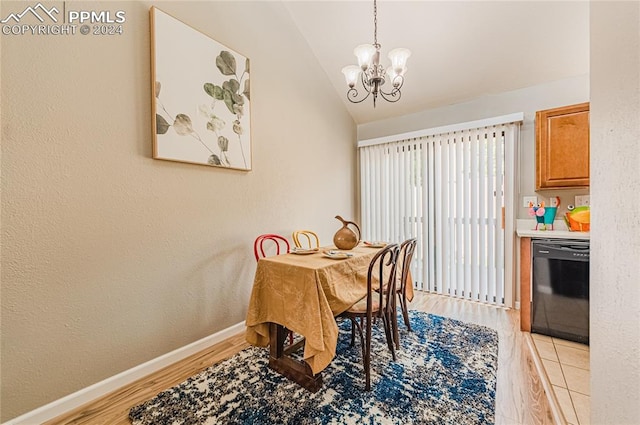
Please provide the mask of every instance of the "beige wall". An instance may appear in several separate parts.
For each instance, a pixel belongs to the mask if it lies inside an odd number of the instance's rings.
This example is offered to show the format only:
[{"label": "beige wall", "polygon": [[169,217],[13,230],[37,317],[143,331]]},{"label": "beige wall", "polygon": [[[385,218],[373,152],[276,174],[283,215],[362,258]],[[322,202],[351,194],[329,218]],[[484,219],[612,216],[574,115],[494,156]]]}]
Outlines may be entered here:
[{"label": "beige wall", "polygon": [[640,2],[591,2],[591,127],[591,199],[593,208],[591,230],[590,295],[591,388],[591,424],[637,424],[640,420],[640,214],[635,200],[640,190]]},{"label": "beige wall", "polygon": [[[90,10],[125,10],[126,20],[123,36],[1,36],[2,200],[1,294],[2,298],[2,421],[13,417],[244,320],[255,267],[251,243],[259,233],[276,232],[289,236],[294,228],[316,229],[325,244],[340,226],[334,215],[356,218],[355,125],[281,5],[273,2],[168,2],[155,5],[251,59],[253,172],[239,172],[151,159],[149,2],[67,2],[67,7]],[[24,9],[24,4],[2,2],[0,16]]]}]

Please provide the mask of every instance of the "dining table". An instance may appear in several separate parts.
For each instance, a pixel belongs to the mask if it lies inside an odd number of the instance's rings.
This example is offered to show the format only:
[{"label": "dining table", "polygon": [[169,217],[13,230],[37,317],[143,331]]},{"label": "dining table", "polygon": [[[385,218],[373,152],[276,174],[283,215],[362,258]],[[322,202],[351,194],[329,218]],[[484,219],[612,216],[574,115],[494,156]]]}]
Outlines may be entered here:
[{"label": "dining table", "polygon": [[[335,356],[338,337],[338,327],[335,317],[348,309],[367,294],[367,273],[372,259],[385,244],[366,244],[362,242],[349,251],[339,250],[334,246],[327,246],[314,250],[304,250],[262,258],[258,261],[246,319],[246,341],[255,346],[270,346],[269,367],[314,393],[322,387],[322,370],[326,368]],[[284,346],[288,330],[299,336],[294,344]],[[406,296],[409,301],[413,298],[413,284],[407,284]],[[303,352],[301,357],[299,351],[303,346]]]}]

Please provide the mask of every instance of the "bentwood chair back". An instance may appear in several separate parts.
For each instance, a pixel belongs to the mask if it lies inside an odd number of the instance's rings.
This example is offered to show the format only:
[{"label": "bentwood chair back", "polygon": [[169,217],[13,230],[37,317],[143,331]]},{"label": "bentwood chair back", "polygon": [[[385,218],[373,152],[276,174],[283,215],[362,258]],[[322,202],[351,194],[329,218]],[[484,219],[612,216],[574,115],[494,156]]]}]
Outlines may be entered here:
[{"label": "bentwood chair back", "polygon": [[254,254],[257,262],[261,258],[268,256],[267,254],[275,251],[275,255],[285,254],[290,252],[290,246],[288,240],[283,236],[276,234],[265,234],[258,236],[254,242]]},{"label": "bentwood chair back", "polygon": [[406,240],[400,245],[400,249],[398,263],[399,271],[399,279],[397,291],[404,322],[408,330],[411,331],[410,323],[408,313],[408,302],[406,296],[406,286],[413,283],[409,282],[410,268],[412,260],[417,244],[417,238],[411,238]]},{"label": "bentwood chair back", "polygon": [[[266,254],[275,251],[275,255],[285,254],[290,252],[290,246],[288,240],[283,236],[276,234],[265,234],[258,236],[254,242],[254,253],[256,261],[269,255]],[[294,336],[292,331],[288,331],[289,343],[291,346],[294,341]]]},{"label": "bentwood chair back", "polygon": [[372,333],[372,326],[375,319],[380,318],[384,328],[387,344],[394,361],[396,360],[394,347],[395,317],[396,267],[400,247],[396,244],[389,244],[373,257],[370,263],[367,276],[367,296],[338,316],[351,320],[351,345],[355,343],[355,332],[358,331],[360,337],[365,375],[365,391],[371,391],[370,374],[370,369]]},{"label": "bentwood chair back", "polygon": [[320,247],[319,239],[316,233],[310,230],[295,230],[292,235],[295,246],[299,248],[307,248],[312,249]]}]

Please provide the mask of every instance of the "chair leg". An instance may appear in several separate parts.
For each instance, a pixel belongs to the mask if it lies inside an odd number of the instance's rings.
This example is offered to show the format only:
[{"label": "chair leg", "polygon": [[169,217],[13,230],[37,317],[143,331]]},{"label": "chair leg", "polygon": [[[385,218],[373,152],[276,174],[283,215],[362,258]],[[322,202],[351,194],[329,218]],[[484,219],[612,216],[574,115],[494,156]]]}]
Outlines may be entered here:
[{"label": "chair leg", "polygon": [[371,391],[370,372],[370,365],[371,343],[371,337],[372,331],[371,327],[372,325],[371,320],[367,320],[366,337],[365,343],[366,345],[366,350],[363,357],[364,362],[365,376],[365,391]]},{"label": "chair leg", "polygon": [[382,316],[385,334],[388,347],[392,353],[392,357],[393,361],[396,361],[396,357],[394,345],[394,334],[393,327],[392,322],[393,324],[392,314],[387,313]]},{"label": "chair leg", "polygon": [[391,326],[393,338],[394,342],[395,340],[396,349],[400,350],[400,338],[398,326],[398,321],[397,317],[398,315],[397,311],[396,296],[393,299],[392,311],[389,312],[389,317],[391,322]]},{"label": "chair leg", "polygon": [[410,319],[409,321],[407,299],[401,294],[399,294],[401,308],[403,316],[404,322],[409,332],[410,330],[411,332]]},{"label": "chair leg", "polygon": [[397,313],[393,315],[392,320],[392,324],[394,339],[396,345],[396,349],[399,350],[400,348],[400,339],[398,323],[397,317]]},{"label": "chair leg", "polygon": [[361,323],[358,323],[356,318],[352,317],[350,317],[351,325],[351,346],[353,347],[355,344],[355,332],[356,328],[357,328],[360,338],[361,345],[362,357],[364,360],[366,354],[365,349],[365,341],[364,337]]},{"label": "chair leg", "polygon": [[360,338],[362,355],[363,361],[364,361],[366,354],[366,347],[365,340],[363,332],[362,323],[362,318],[358,326],[358,330]]},{"label": "chair leg", "polygon": [[350,319],[351,323],[351,346],[354,346],[355,342],[355,336],[356,322],[354,318],[352,318]]}]

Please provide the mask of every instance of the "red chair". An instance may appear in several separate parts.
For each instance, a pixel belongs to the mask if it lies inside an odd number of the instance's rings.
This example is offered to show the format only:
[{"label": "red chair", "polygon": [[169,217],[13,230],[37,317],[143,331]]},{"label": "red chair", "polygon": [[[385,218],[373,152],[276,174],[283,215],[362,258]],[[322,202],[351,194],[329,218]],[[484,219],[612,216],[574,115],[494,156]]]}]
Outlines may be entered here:
[{"label": "red chair", "polygon": [[[290,245],[287,239],[282,236],[275,234],[264,234],[257,237],[254,243],[254,253],[257,262],[261,258],[268,256],[266,252],[269,252],[269,246],[274,247],[275,245],[275,255],[285,254],[290,252]],[[265,252],[265,248],[267,249]]]},{"label": "red chair", "polygon": [[[281,235],[273,234],[265,234],[258,236],[254,242],[254,254],[257,262],[261,258],[268,257],[267,253],[275,251],[275,255],[286,254],[290,252],[290,245],[287,239]],[[292,345],[294,340],[294,336],[292,331],[289,331],[289,344]]]}]

